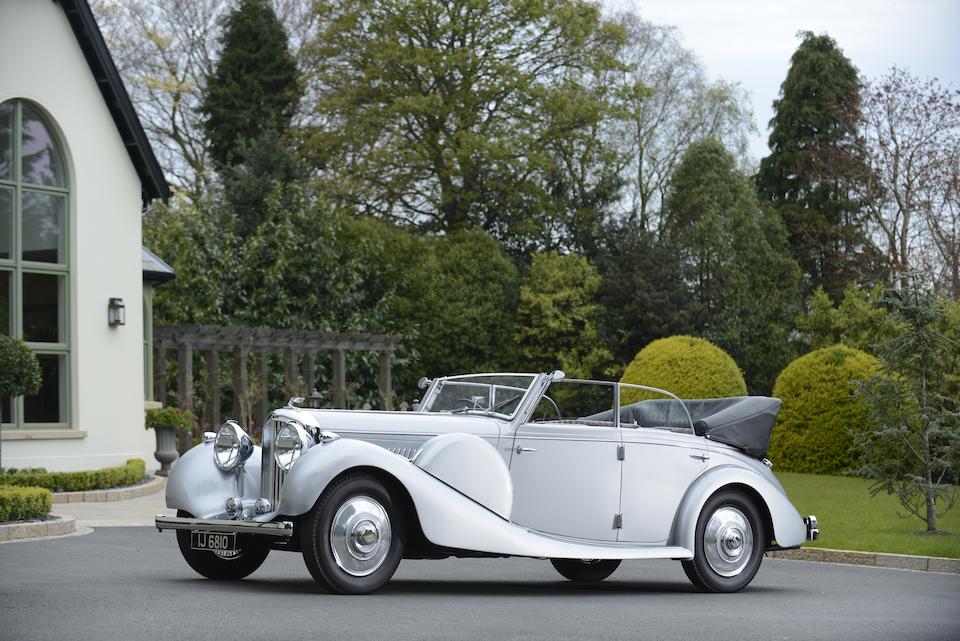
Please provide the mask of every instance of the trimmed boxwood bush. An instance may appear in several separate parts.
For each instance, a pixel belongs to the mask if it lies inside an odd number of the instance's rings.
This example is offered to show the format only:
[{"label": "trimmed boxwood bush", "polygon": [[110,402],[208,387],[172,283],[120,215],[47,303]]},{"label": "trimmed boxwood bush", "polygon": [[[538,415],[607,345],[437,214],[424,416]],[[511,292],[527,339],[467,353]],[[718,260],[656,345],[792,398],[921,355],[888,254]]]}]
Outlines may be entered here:
[{"label": "trimmed boxwood bush", "polygon": [[0,471],[0,485],[27,486],[36,486],[55,491],[81,491],[111,488],[137,484],[145,477],[145,462],[141,459],[129,459],[124,467],[113,467],[90,471],[62,472],[49,472],[42,468]]},{"label": "trimmed boxwood bush", "polygon": [[51,492],[47,489],[39,487],[24,487],[4,485],[0,485],[0,522],[23,520],[43,517],[50,513],[52,503]]},{"label": "trimmed boxwood bush", "polygon": [[[747,391],[743,376],[735,361],[724,350],[701,338],[679,335],[653,341],[641,350],[627,367],[620,382],[645,385],[667,390],[682,398],[708,398],[746,395]],[[621,405],[649,398],[661,398],[663,396],[638,390],[622,389],[621,394]]]},{"label": "trimmed boxwood bush", "polygon": [[841,343],[811,352],[793,361],[777,378],[773,394],[782,400],[783,404],[772,432],[768,455],[778,470],[824,474],[838,474],[853,468],[857,462],[851,450],[853,433],[868,428],[868,411],[863,402],[854,396],[855,386],[851,381],[867,379],[878,372],[880,364],[875,357]]}]

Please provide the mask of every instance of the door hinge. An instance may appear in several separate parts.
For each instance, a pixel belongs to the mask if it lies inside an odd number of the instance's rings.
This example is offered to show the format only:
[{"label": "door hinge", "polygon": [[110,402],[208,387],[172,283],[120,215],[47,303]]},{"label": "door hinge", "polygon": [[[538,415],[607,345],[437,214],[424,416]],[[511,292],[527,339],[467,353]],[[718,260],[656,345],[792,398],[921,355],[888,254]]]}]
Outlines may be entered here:
[{"label": "door hinge", "polygon": [[621,460],[625,460],[625,446],[620,444],[617,448],[617,459],[623,461]]},{"label": "door hinge", "polygon": [[623,520],[622,518],[622,514],[617,514],[614,516],[613,529],[622,529],[622,524]]}]

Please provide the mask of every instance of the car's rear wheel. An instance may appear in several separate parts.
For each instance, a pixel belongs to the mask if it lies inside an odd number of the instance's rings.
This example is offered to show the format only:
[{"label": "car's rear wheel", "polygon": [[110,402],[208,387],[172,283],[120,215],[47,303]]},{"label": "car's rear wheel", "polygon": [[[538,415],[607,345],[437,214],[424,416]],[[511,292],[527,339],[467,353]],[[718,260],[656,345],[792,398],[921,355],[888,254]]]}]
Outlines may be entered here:
[{"label": "car's rear wheel", "polygon": [[[191,532],[187,530],[176,530],[178,545],[182,555],[189,566],[200,575],[213,580],[240,580],[251,574],[261,566],[270,551],[267,545],[249,536],[237,535],[237,551],[233,553],[191,549]],[[191,518],[194,516],[180,509],[176,516]]]},{"label": "car's rear wheel", "polygon": [[340,478],[328,487],[302,523],[301,542],[305,562],[310,573],[317,582],[331,591],[343,594],[362,594],[377,591],[393,576],[403,555],[405,527],[402,511],[381,481],[371,475],[361,473]]},{"label": "car's rear wheel", "polygon": [[603,560],[551,559],[552,566],[564,577],[571,581],[578,582],[595,582],[604,580],[608,577],[617,569],[621,562],[619,559]]},{"label": "car's rear wheel", "polygon": [[765,535],[759,511],[754,502],[739,492],[722,490],[708,500],[700,514],[696,527],[694,559],[682,562],[683,569],[690,580],[699,590],[710,592],[735,592],[742,589],[751,582],[759,568],[763,555]]}]

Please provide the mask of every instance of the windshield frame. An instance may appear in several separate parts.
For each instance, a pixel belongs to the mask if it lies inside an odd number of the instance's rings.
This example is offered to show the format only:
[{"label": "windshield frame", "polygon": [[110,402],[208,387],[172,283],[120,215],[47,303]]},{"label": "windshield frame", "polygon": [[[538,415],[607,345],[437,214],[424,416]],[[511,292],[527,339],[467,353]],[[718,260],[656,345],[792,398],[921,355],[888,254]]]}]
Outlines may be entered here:
[{"label": "windshield frame", "polygon": [[[476,416],[494,417],[506,421],[511,421],[521,414],[532,394],[541,388],[540,381],[544,375],[527,372],[483,372],[441,377],[433,380],[421,400],[419,412],[426,414]],[[492,410],[476,409],[432,411],[428,409],[436,399],[444,385],[448,382],[483,377],[518,377],[529,378],[529,382],[513,411],[509,414]],[[463,381],[480,385],[489,385],[495,389],[521,389],[520,387],[491,383],[478,383],[474,380]]]}]

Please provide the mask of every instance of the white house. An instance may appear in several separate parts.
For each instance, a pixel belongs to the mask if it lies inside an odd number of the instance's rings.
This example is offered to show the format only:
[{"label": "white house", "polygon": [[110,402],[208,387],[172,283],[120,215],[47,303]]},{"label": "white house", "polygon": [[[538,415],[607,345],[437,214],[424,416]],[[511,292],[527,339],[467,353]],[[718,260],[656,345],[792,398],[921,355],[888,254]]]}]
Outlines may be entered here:
[{"label": "white house", "polygon": [[[43,372],[43,388],[37,396],[3,400],[0,464],[5,467],[41,466],[53,470],[91,469],[122,464],[127,458],[140,457],[156,470],[154,433],[144,429],[145,373],[145,308],[149,308],[149,287],[146,298],[143,278],[164,279],[163,270],[141,248],[141,210],[150,200],[168,198],[168,187],[97,26],[86,0],[0,0],[0,331],[25,340],[39,358]],[[122,300],[125,323],[109,322],[111,301],[116,312]]]}]

